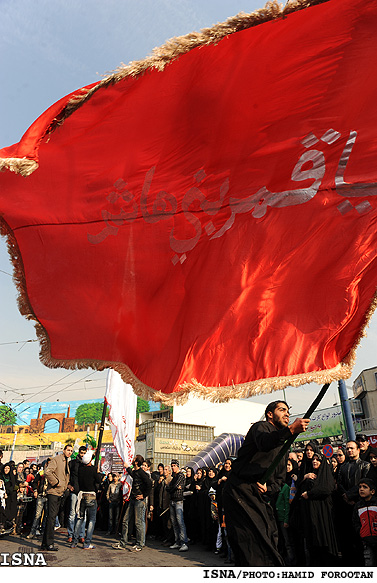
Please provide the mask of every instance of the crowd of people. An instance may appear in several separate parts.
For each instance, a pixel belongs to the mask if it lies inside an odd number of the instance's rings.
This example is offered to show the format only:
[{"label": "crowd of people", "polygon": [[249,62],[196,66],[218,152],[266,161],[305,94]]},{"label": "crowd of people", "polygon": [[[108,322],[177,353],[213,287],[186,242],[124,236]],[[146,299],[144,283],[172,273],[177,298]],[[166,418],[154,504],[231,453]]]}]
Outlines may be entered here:
[{"label": "crowd of people", "polygon": [[[93,452],[82,446],[73,460],[71,446],[67,446],[62,453],[40,465],[25,460],[21,463],[0,463],[0,534],[13,533],[31,539],[40,537],[42,550],[57,550],[54,540],[54,531],[61,526],[67,528],[67,542],[72,548],[82,545],[84,549],[95,549],[92,540],[94,530],[101,532],[104,539],[120,539],[111,546],[120,551],[141,552],[150,537],[174,552],[187,552],[192,545],[203,544],[207,551],[222,556],[226,564],[238,564],[227,529],[228,516],[223,494],[235,460],[229,459],[215,467],[180,468],[178,460],[172,459],[170,466],[159,463],[155,470],[142,456],[136,455],[131,465],[126,464],[124,476],[114,471],[105,475],[98,472],[93,462]],[[317,441],[309,441],[303,450],[291,451],[284,462],[286,466],[285,478],[268,501],[268,510],[274,517],[277,527],[277,548],[286,566],[377,566],[377,449],[371,448],[365,435],[359,435],[356,440],[339,447],[331,459],[325,458]],[[125,481],[131,485],[129,494],[125,500]]]}]

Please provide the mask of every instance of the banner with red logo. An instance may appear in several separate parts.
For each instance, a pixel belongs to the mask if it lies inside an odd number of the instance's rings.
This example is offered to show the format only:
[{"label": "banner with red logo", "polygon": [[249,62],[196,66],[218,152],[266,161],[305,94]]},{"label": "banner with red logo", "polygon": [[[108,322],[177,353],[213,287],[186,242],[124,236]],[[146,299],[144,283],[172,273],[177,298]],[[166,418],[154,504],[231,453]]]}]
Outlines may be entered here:
[{"label": "banner with red logo", "polygon": [[377,47],[377,1],[331,0],[324,2],[289,2],[282,11],[275,3],[252,15],[242,14],[212,28],[172,40],[144,61],[133,63],[101,81],[60,100],[35,121],[18,144],[1,150],[0,209],[2,231],[8,238],[19,288],[21,313],[35,320],[42,347],[42,360],[47,366],[113,368],[142,396],[169,401],[194,392],[220,401],[312,382],[324,383],[350,376],[357,346],[374,308],[377,279],[377,78],[373,68]]}]

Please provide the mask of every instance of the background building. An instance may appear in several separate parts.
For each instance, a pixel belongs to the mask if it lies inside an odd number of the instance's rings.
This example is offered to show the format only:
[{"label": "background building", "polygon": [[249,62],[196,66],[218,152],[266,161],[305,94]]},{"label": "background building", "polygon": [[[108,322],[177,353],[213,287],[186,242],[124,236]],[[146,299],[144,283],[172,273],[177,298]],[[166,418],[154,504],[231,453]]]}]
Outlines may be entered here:
[{"label": "background building", "polygon": [[151,461],[153,465],[153,470],[157,468],[158,463],[162,463],[169,466],[172,458],[178,459],[180,466],[185,466],[188,462],[205,448],[214,438],[214,429],[212,426],[177,423],[161,419],[153,419],[153,417],[143,422],[139,422],[138,435],[135,444],[135,453],[140,454],[145,458]]},{"label": "background building", "polygon": [[[176,423],[183,423],[213,426],[214,435],[217,436],[223,433],[233,433],[246,435],[252,424],[264,418],[264,413],[266,405],[243,399],[235,399],[225,403],[215,403],[198,398],[190,397],[184,405],[175,405],[173,409],[173,421]],[[272,395],[271,401],[275,399]]]},{"label": "background building", "polygon": [[362,411],[362,418],[358,418],[355,428],[357,432],[364,433],[368,436],[374,437],[377,443],[377,367],[367,369],[363,370],[353,383],[353,392],[355,400],[360,403]]}]

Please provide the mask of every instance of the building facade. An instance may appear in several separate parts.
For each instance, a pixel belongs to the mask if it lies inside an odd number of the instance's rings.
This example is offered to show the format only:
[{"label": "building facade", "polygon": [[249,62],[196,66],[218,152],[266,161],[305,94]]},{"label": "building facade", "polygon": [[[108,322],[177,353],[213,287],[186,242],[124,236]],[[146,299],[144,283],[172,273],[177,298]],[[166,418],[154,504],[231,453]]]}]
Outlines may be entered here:
[{"label": "building facade", "polygon": [[360,401],[363,412],[363,418],[358,420],[358,424],[357,431],[369,435],[377,435],[377,367],[371,367],[373,368],[363,370],[353,383],[353,390],[354,398]]},{"label": "building facade", "polygon": [[135,445],[135,453],[140,454],[146,459],[151,460],[154,471],[158,464],[170,465],[171,459],[178,459],[181,467],[185,466],[186,464],[214,440],[214,427],[179,423],[175,423],[161,419],[155,419],[152,417],[139,424],[137,439]]}]

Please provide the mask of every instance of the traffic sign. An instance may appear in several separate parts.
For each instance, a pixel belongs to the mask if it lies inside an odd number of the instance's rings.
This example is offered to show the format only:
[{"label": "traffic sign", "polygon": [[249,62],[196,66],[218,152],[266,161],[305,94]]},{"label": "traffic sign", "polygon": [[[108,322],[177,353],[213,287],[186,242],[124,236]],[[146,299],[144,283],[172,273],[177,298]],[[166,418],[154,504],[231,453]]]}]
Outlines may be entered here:
[{"label": "traffic sign", "polygon": [[324,446],[322,450],[323,455],[328,458],[331,458],[334,452],[333,447],[329,444],[328,444]]}]

